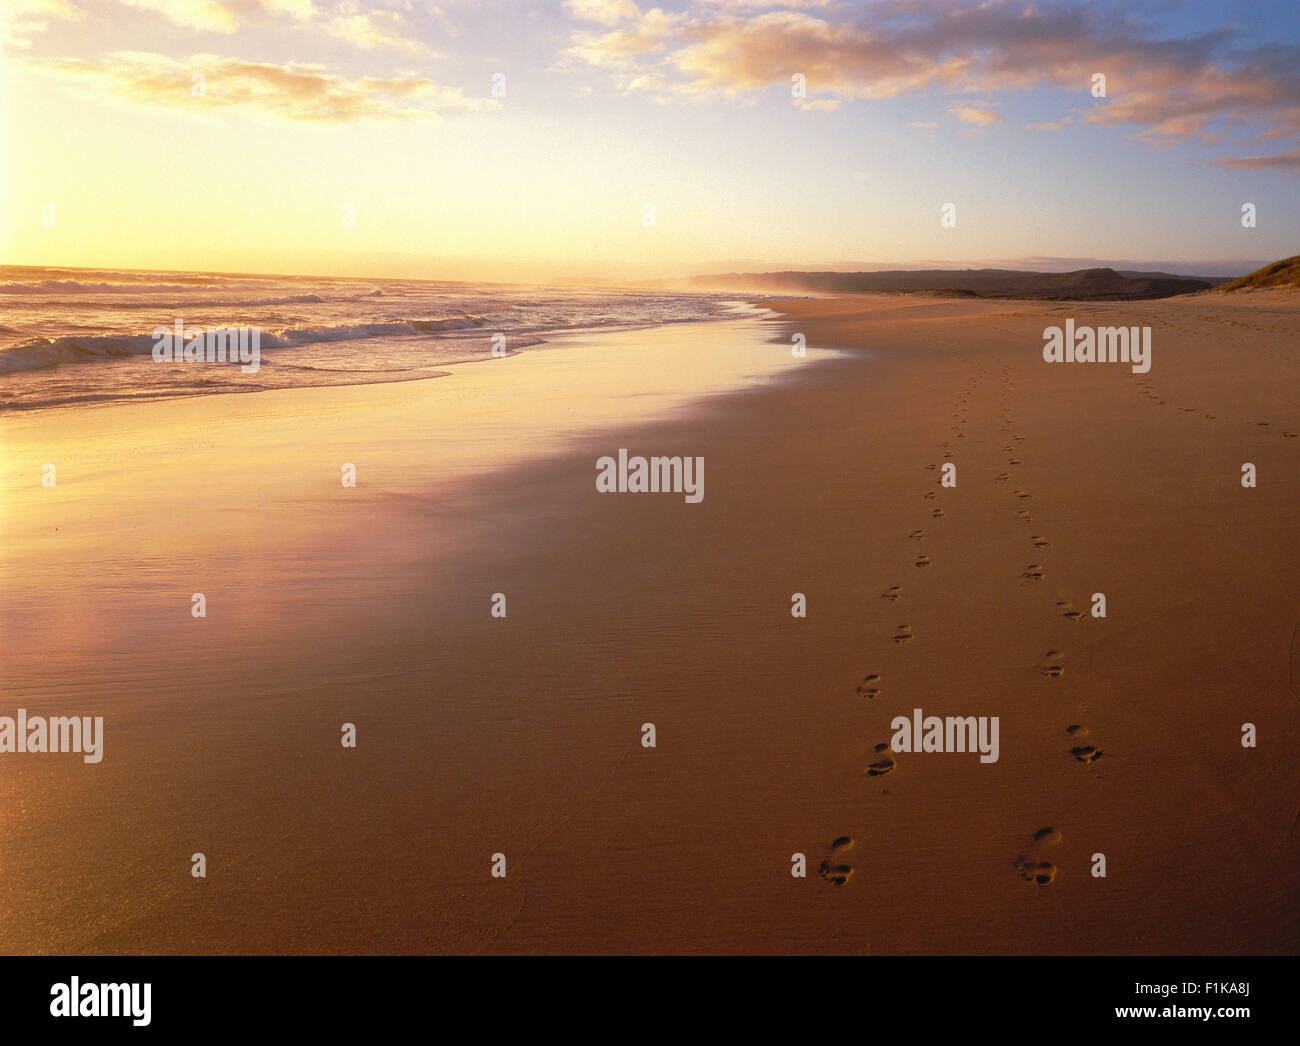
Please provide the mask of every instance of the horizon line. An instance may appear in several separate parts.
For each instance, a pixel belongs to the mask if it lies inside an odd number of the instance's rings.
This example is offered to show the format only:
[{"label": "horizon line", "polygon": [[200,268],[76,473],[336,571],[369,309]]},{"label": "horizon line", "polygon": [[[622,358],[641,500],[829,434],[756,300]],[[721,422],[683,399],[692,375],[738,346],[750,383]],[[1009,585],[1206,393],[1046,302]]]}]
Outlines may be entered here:
[{"label": "horizon line", "polygon": [[[473,279],[368,272],[292,272],[275,269],[176,268],[115,265],[75,265],[43,263],[0,262],[0,270],[17,269],[94,273],[163,274],[337,280],[391,280],[460,285],[557,286],[568,284],[599,284],[617,287],[692,281],[713,276],[766,275],[793,273],[864,273],[949,271],[954,272],[1009,271],[1042,274],[1063,274],[1104,268],[1119,272],[1160,272],[1188,277],[1233,278],[1246,275],[1282,259],[1221,259],[1204,263],[1194,261],[1110,259],[1032,256],[1024,258],[961,261],[922,259],[905,262],[863,262],[845,261],[797,264],[744,259],[721,260],[714,266],[703,263],[673,275],[604,277],[562,272],[548,279],[477,278]],[[1058,262],[1060,267],[1045,267],[1047,262]],[[1038,261],[1038,267],[1023,267]]]}]

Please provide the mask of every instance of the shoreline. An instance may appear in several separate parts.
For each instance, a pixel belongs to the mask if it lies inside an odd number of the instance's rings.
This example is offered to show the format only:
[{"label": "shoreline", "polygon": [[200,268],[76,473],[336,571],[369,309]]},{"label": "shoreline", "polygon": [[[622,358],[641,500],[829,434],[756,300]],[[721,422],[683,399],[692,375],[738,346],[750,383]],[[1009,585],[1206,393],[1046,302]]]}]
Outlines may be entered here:
[{"label": "shoreline", "polygon": [[[1293,951],[1297,940],[1293,682],[1287,683],[1300,574],[1291,532],[1297,506],[1295,412],[1283,376],[1294,371],[1295,305],[1279,304],[1277,321],[1244,304],[1222,324],[1168,303],[1077,304],[1074,314],[1148,317],[1180,350],[1157,338],[1148,396],[1125,368],[1050,368],[1041,362],[1041,326],[1061,303],[883,302],[853,298],[784,303],[773,346],[801,330],[811,346],[850,351],[738,391],[715,392],[655,420],[585,431],[529,464],[420,487],[417,476],[336,515],[330,555],[271,556],[254,534],[228,551],[206,622],[189,620],[186,544],[160,547],[150,570],[91,586],[65,563],[19,613],[6,601],[6,635],[41,634],[62,666],[5,652],[9,704],[38,711],[14,671],[78,681],[49,690],[44,701],[107,706],[105,756],[92,779],[57,761],[6,764],[14,903],[0,917],[7,952],[651,952],[1236,954]],[[887,776],[867,774],[892,717],[912,710],[1002,717],[1000,760],[935,753],[902,753]],[[598,496],[591,462],[618,447],[707,458],[706,498]],[[1061,836],[1041,857],[1059,870],[1049,886],[1023,882],[1015,866],[1044,826]],[[287,535],[311,533],[310,504],[267,494]],[[1086,725],[1106,757],[1087,765],[1070,756],[1072,724]],[[1084,609],[1097,588],[1108,593],[1107,619],[1068,620],[1056,600]],[[817,868],[844,835],[845,885],[823,882]],[[104,606],[130,598],[129,628],[115,639],[102,625]],[[954,453],[959,485],[942,490],[930,469]],[[1258,465],[1261,485],[1237,499],[1240,460]],[[302,445],[308,415],[288,410],[282,436]],[[195,884],[185,862],[196,849],[209,854],[209,879]],[[1260,728],[1260,747],[1244,751],[1237,740],[1246,716]],[[340,749],[338,724],[357,723],[359,747]],[[1059,677],[1039,671],[1051,649],[1064,650]],[[163,592],[178,596],[174,615],[148,611]],[[1108,878],[1089,876],[1092,853],[1107,853]],[[807,594],[808,618],[790,617],[791,593]],[[495,852],[507,854],[507,879],[487,875]],[[807,856],[808,879],[790,877],[793,852]],[[510,599],[505,620],[488,613],[496,591]],[[643,723],[656,723],[658,748],[640,747]],[[857,693],[868,673],[882,676],[876,697]],[[1224,519],[1240,544],[1224,548]]]},{"label": "shoreline", "polygon": [[[347,388],[430,380],[454,375],[460,367],[474,363],[498,362],[533,350],[542,351],[548,347],[561,348],[572,341],[653,330],[668,330],[678,325],[710,324],[763,319],[761,299],[738,298],[724,303],[729,310],[706,318],[692,318],[654,322],[636,321],[610,326],[577,326],[510,333],[521,344],[503,356],[485,355],[475,358],[432,361],[422,368],[410,368],[412,377],[360,380],[359,375],[383,372],[356,370],[357,380],[314,384],[236,388],[187,388],[182,391],[138,397],[108,395],[100,399],[69,400],[33,406],[0,406],[0,419],[51,410],[142,405],[188,399],[210,399],[219,396],[331,388]],[[122,355],[76,364],[68,362],[30,369],[0,370],[0,378],[48,375],[62,366],[76,369],[105,363],[149,365],[144,355]],[[218,374],[227,366],[233,371],[239,364],[198,364],[212,369],[205,373]],[[345,340],[320,343],[342,348],[349,344]],[[120,334],[120,338],[146,337],[142,334]],[[268,351],[279,352],[291,347],[276,346]],[[277,363],[273,355],[261,363]],[[0,363],[4,362],[4,350],[0,350]],[[6,349],[23,349],[21,344]],[[453,338],[445,344],[456,344]]]}]

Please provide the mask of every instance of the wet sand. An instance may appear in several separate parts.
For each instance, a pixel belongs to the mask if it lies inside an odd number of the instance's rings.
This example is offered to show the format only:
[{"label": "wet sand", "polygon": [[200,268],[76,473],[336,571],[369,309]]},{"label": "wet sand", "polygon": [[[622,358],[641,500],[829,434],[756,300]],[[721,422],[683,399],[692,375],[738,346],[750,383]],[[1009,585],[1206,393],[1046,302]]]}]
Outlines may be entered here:
[{"label": "wet sand", "polygon": [[[1,713],[104,714],[105,758],[93,767],[67,755],[0,756],[0,948],[7,952],[352,953],[386,952],[1283,953],[1296,949],[1300,572],[1296,369],[1300,303],[1283,292],[1118,304],[941,301],[878,295],[786,303],[767,346],[720,326],[614,337],[666,338],[682,350],[678,371],[587,353],[564,382],[486,399],[457,379],[232,397],[4,418]],[[945,753],[898,753],[888,774],[871,776],[892,717],[925,714],[1000,716],[1000,760]],[[1042,362],[1042,328],[1065,321],[1153,326],[1153,369]],[[594,461],[618,450],[705,457],[706,496],[597,494]],[[765,378],[733,391],[735,368],[703,383],[698,369],[725,349],[751,354]],[[775,375],[796,330],[815,348],[840,348]],[[543,350],[517,358],[533,374],[566,361]],[[57,491],[32,489],[50,458],[60,462]],[[1052,866],[1049,885],[1024,880],[1016,863]],[[358,463],[358,488],[339,486],[339,462]],[[190,593],[207,595],[207,619],[190,618]],[[341,723],[357,724],[358,748],[340,746]],[[192,853],[207,855],[207,879],[190,877]],[[808,618],[791,617],[791,594],[807,596]],[[1256,465],[1258,487],[1241,487],[1241,463]],[[957,487],[939,485],[944,462],[957,465]],[[508,617],[489,614],[495,592],[507,594]],[[641,747],[642,724],[655,723],[657,748]],[[1256,725],[1258,747],[1241,747],[1244,722]],[[806,855],[807,878],[790,876],[794,853]],[[507,877],[490,877],[494,853],[506,855]],[[1106,594],[1107,617],[1089,614],[1095,592]],[[1087,744],[1105,753],[1093,763],[1071,754]],[[652,379],[660,390],[627,420]]]}]

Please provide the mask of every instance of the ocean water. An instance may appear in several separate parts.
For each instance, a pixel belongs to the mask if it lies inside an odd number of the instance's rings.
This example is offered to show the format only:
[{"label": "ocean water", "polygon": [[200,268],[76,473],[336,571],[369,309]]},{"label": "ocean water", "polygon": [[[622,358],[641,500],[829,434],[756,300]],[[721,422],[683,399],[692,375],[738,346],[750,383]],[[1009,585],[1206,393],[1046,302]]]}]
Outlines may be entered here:
[{"label": "ocean water", "polygon": [[[593,329],[623,329],[723,318],[741,308],[734,296],[634,290],[603,290],[382,279],[323,278],[0,266],[0,412],[296,387],[391,382],[439,376],[441,365],[493,360],[494,335],[504,334],[506,355],[543,344],[548,333]],[[175,329],[178,320],[186,330],[239,327],[259,329],[261,364],[252,374],[231,363],[159,362],[153,358],[155,328]]]}]

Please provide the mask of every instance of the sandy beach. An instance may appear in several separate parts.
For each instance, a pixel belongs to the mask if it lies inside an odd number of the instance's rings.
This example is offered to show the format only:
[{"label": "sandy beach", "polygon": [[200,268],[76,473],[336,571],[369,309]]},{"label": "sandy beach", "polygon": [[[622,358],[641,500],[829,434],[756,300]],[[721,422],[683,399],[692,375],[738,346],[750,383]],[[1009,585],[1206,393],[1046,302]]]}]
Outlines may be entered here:
[{"label": "sandy beach", "polygon": [[[770,303],[779,316],[569,338],[504,361],[451,367],[449,378],[9,415],[1,421],[5,546],[0,558],[3,712],[104,715],[104,759],[92,766],[71,755],[0,762],[0,947],[7,953],[1289,953],[1300,943],[1296,697],[1300,694],[1300,408],[1295,391],[1300,304],[1293,292],[1256,292],[1125,303],[972,301],[871,294]],[[598,493],[595,461],[618,452],[704,457],[705,497]],[[1043,362],[1043,327],[1065,323],[1150,326],[1152,366]],[[894,716],[999,716],[998,761],[967,753],[884,753]],[[57,488],[39,486],[43,463],[58,463]],[[790,358],[793,334],[806,335],[808,359]],[[340,745],[341,723],[357,725],[357,748]],[[341,464],[357,464],[357,488],[340,485]],[[190,616],[194,592],[206,594],[207,618]],[[507,617],[491,616],[493,594],[507,596]],[[793,594],[806,596],[807,618],[791,616]],[[208,878],[189,874],[201,851]]]}]

